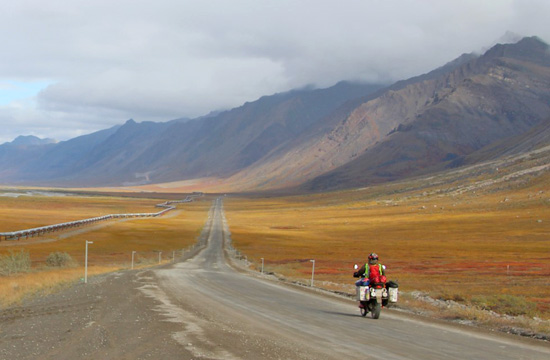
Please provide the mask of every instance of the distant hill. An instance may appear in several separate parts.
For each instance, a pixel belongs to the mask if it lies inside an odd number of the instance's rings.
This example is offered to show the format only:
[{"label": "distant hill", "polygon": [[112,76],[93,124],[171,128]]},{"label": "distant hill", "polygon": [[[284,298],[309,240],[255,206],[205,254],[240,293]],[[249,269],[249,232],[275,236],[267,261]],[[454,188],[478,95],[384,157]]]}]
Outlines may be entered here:
[{"label": "distant hill", "polygon": [[56,143],[57,141],[53,139],[48,138],[42,139],[32,135],[25,136],[21,135],[23,136],[19,136],[10,143],[6,143],[6,144],[10,144],[14,146],[32,146],[49,144]]},{"label": "distant hill", "polygon": [[534,149],[548,142],[550,115],[550,53],[548,45],[536,37],[528,37],[514,44],[498,44],[482,55],[466,54],[431,72],[390,85],[342,82],[326,89],[302,89],[264,97],[231,110],[192,120],[182,119],[161,123],[128,121],[123,125],[56,144],[16,147],[11,143],[0,145],[0,183],[69,186],[115,186],[170,182],[189,179],[217,178],[232,190],[264,190],[292,188],[302,191],[320,191],[361,186],[395,180],[475,163]]}]

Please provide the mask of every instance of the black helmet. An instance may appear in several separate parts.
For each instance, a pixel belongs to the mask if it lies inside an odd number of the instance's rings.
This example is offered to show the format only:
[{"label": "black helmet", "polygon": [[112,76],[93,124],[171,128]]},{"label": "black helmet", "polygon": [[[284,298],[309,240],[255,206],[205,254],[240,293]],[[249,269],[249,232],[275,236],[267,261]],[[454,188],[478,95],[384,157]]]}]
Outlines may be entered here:
[{"label": "black helmet", "polygon": [[371,253],[368,257],[368,263],[371,265],[376,265],[378,262],[378,255],[375,253]]}]

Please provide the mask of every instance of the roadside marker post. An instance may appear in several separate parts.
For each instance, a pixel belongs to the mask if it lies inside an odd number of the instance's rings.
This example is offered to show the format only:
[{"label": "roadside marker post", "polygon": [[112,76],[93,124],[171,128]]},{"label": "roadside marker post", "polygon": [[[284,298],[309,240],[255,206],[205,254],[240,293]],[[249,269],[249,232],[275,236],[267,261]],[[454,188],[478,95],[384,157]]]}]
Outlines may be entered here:
[{"label": "roadside marker post", "polygon": [[161,256],[162,252],[160,250],[159,252],[159,264],[161,264]]},{"label": "roadside marker post", "polygon": [[137,251],[132,251],[132,260],[131,269],[134,269],[134,256],[136,252]]},{"label": "roadside marker post", "polygon": [[261,271],[262,275],[264,272],[264,258],[261,258],[262,262]]},{"label": "roadside marker post", "polygon": [[87,283],[88,264],[88,246],[89,244],[93,244],[93,241],[87,241],[86,239],[85,244],[86,242],[85,251],[85,272],[84,283]]},{"label": "roadside marker post", "polygon": [[311,286],[312,288],[314,284],[314,280],[315,264],[315,260],[310,260],[311,263],[312,261],[312,273],[311,282]]}]

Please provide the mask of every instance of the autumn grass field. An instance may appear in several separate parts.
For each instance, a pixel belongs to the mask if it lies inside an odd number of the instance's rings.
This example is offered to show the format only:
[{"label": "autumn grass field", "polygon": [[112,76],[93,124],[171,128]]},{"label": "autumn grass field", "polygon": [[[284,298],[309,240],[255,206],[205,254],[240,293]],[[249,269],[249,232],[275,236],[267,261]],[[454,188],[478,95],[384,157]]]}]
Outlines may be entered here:
[{"label": "autumn grass field", "polygon": [[137,212],[155,212],[154,206],[162,201],[151,199],[119,198],[96,196],[49,196],[40,194],[33,196],[0,196],[0,232],[7,232],[66,222],[110,214]]},{"label": "autumn grass field", "polygon": [[[507,177],[505,181],[487,181],[487,174],[468,174],[465,180],[454,174],[450,177],[433,177],[351,190],[305,195],[229,195],[224,197],[224,207],[234,246],[252,262],[251,268],[259,271],[264,258],[264,271],[309,285],[315,260],[314,286],[349,293],[354,293],[353,264],[364,264],[369,253],[376,252],[387,267],[388,278],[399,282],[401,294],[399,306],[421,309],[428,305],[416,295],[468,305],[463,311],[438,310],[443,318],[483,321],[487,310],[522,318],[530,322],[524,326],[550,335],[550,174]],[[130,267],[131,251],[136,251],[136,267],[157,264],[160,251],[163,261],[170,261],[173,254],[195,243],[206,220],[213,195],[180,205],[163,217],[112,221],[17,242],[0,242],[0,256],[22,250],[30,252],[32,272],[0,277],[0,307],[16,303],[28,295],[53,291],[61,284],[79,281],[83,274],[85,240],[93,241],[89,249],[90,275]],[[0,197],[0,231],[11,231],[114,213],[154,212],[154,205],[169,199],[185,198],[177,194],[113,194],[109,195],[65,196]],[[78,265],[71,268],[53,268],[46,266],[46,258],[54,251],[68,252]]]},{"label": "autumn grass field", "polygon": [[[158,264],[159,254],[162,262],[171,261],[174,256],[181,256],[182,251],[195,243],[207,218],[210,202],[199,199],[190,203],[175,204],[177,208],[161,217],[111,220],[32,238],[15,241],[0,241],[0,256],[5,256],[23,251],[29,254],[32,264],[29,272],[0,277],[0,307],[16,303],[26,296],[36,293],[45,293],[65,283],[80,281],[84,274],[85,241],[94,241],[89,246],[88,265],[88,275],[92,275],[131,267],[132,251],[136,251],[134,258],[134,267]],[[43,196],[0,197],[0,231],[13,231],[116,213],[148,213],[160,211],[155,205],[166,200],[140,197],[86,196]],[[56,268],[47,266],[46,259],[53,252],[68,253],[76,263],[75,267]]]},{"label": "autumn grass field", "polygon": [[224,205],[234,244],[258,270],[264,257],[264,270],[309,284],[312,273],[312,259],[315,260],[315,285],[353,293],[353,264],[364,264],[369,253],[376,252],[387,267],[388,277],[399,282],[400,290],[405,293],[421,292],[436,299],[451,300],[506,314],[550,319],[550,180],[547,175],[519,188],[509,184],[502,186],[464,187],[451,184],[433,186],[419,183],[395,184],[362,189],[314,195],[278,197],[226,197]]}]

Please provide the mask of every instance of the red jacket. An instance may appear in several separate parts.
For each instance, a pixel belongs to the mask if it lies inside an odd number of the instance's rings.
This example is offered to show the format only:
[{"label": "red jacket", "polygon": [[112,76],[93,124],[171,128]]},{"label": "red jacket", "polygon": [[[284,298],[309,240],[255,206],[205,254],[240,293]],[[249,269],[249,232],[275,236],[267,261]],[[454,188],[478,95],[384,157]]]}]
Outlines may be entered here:
[{"label": "red jacket", "polygon": [[367,278],[372,282],[382,282],[384,281],[380,281],[380,277],[384,275],[385,277],[385,267],[381,264],[370,265],[367,263],[361,267],[358,271],[354,273],[354,277],[363,277]]},{"label": "red jacket", "polygon": [[371,284],[380,283],[385,283],[386,281],[384,274],[384,268],[382,264],[378,264],[372,265],[368,264],[368,277]]}]

